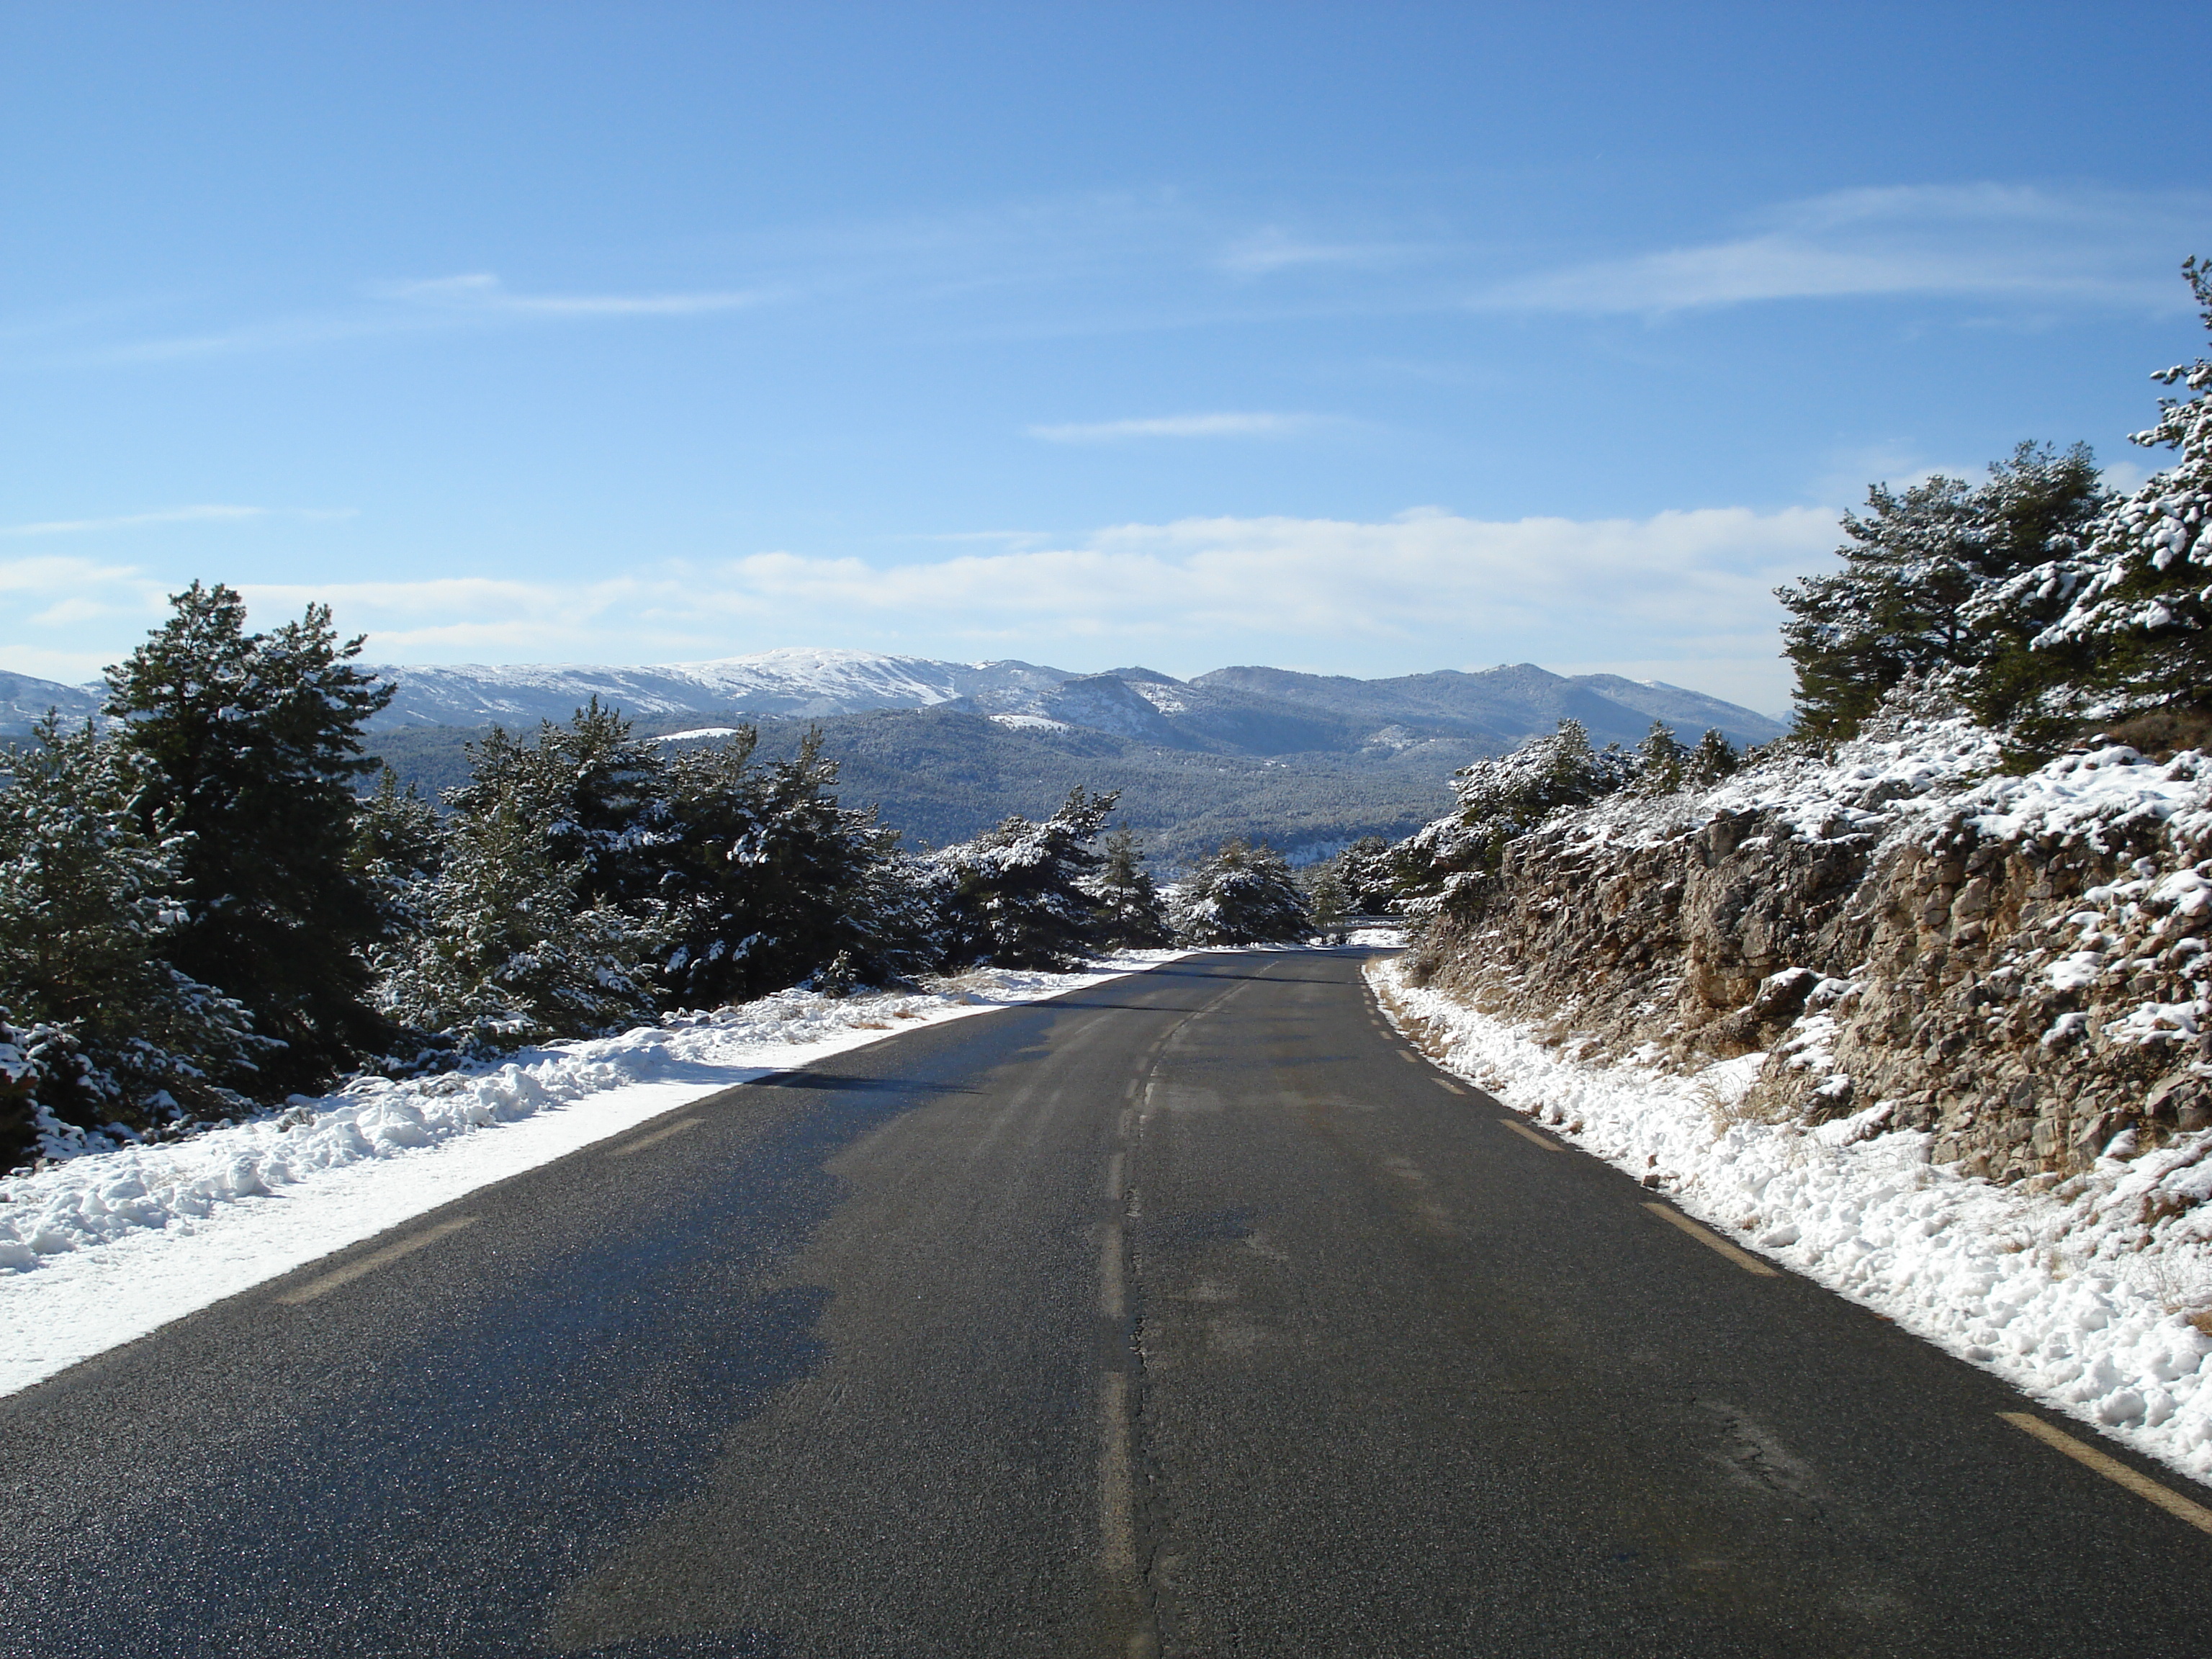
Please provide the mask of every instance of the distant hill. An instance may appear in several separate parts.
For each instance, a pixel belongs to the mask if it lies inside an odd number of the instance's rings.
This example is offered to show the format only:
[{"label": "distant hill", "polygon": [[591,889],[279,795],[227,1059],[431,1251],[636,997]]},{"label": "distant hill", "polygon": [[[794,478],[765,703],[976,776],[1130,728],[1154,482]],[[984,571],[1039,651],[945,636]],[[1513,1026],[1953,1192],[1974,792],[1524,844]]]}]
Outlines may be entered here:
[{"label": "distant hill", "polygon": [[[461,780],[468,739],[492,723],[527,730],[542,720],[564,720],[593,696],[622,709],[647,733],[691,743],[720,740],[683,732],[757,724],[765,755],[787,752],[813,727],[841,763],[847,799],[880,805],[886,822],[931,844],[964,838],[1010,813],[1046,814],[1076,785],[1124,790],[1123,815],[1167,864],[1186,863],[1229,835],[1266,836],[1300,856],[1321,856],[1361,834],[1403,835],[1445,809],[1449,774],[1476,758],[1507,751],[1570,716],[1583,721],[1595,743],[1635,744],[1658,718],[1688,742],[1714,726],[1740,746],[1779,737],[1784,725],[1752,710],[1679,687],[1608,675],[1561,677],[1529,664],[1365,680],[1252,666],[1225,667],[1187,681],[1137,665],[1087,676],[1016,660],[963,664],[865,652],[791,649],[700,663],[628,668],[583,665],[377,666],[400,687],[392,704],[371,723],[372,750],[429,792]],[[101,690],[0,674],[0,736],[21,735],[49,705],[77,720],[97,709]]]},{"label": "distant hill", "polygon": [[106,696],[105,687],[77,687],[0,671],[0,738],[25,735],[50,709],[58,713],[65,721],[80,721],[95,714]]}]

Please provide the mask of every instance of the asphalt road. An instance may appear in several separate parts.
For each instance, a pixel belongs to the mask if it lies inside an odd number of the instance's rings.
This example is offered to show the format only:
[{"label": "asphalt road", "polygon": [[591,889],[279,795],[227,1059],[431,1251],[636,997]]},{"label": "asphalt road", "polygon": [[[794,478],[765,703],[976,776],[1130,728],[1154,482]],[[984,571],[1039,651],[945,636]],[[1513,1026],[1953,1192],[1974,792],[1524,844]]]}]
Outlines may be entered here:
[{"label": "asphalt road", "polygon": [[718,1097],[456,1204],[0,1402],[0,1651],[12,1656],[672,1655],[2054,1655],[2212,1651],[2212,1539],[2002,1419],[2031,1407],[1994,1380],[1791,1275],[1753,1273],[1651,1209],[1653,1195],[1436,1072],[1384,1028],[1345,952],[1207,956],[1047,1003],[924,1030]]}]

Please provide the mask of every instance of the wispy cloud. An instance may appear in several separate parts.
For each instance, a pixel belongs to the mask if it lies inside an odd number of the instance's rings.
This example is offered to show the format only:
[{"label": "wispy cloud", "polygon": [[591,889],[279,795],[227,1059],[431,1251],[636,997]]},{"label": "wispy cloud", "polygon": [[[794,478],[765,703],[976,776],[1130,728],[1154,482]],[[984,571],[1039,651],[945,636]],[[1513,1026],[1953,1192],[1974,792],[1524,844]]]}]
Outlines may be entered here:
[{"label": "wispy cloud", "polygon": [[545,294],[513,291],[493,272],[471,272],[441,277],[369,284],[355,303],[219,330],[124,343],[98,353],[100,360],[116,362],[167,361],[307,347],[350,339],[542,320],[688,317],[732,312],[767,303],[779,295],[769,289],[720,289],[634,294]]},{"label": "wispy cloud", "polygon": [[553,318],[689,316],[740,309],[759,305],[775,296],[767,290],[722,290],[634,295],[544,295],[517,293],[507,289],[497,276],[489,273],[471,273],[446,277],[380,285],[371,291],[378,297],[466,314]]},{"label": "wispy cloud", "polygon": [[2014,301],[2092,303],[2169,310],[2179,305],[2183,290],[2172,274],[2179,256],[2212,231],[2212,194],[2073,191],[1982,184],[1850,189],[1785,205],[1765,216],[1765,223],[1746,235],[1575,265],[1505,281],[1477,291],[1469,302],[1479,309],[1607,313],[1662,313],[1789,299],[1920,294]]},{"label": "wispy cloud", "polygon": [[[1926,295],[2042,309],[2091,306],[2170,312],[2182,303],[2172,270],[2181,252],[2212,245],[2212,194],[1987,183],[1853,188],[1771,207],[1723,234],[1513,273],[1498,267],[1498,241],[1425,217],[1378,224],[1371,215],[1316,214],[1309,224],[1270,223],[1171,191],[1091,193],[1000,203],[958,213],[797,225],[700,245],[712,279],[652,290],[519,287],[490,270],[388,280],[287,314],[88,348],[75,362],[149,362],[297,349],[354,339],[497,327],[726,317],[775,305],[898,318],[902,327],[969,337],[1033,338],[1196,327],[1279,317],[1449,311],[1661,314],[1777,301]],[[112,323],[110,312],[37,321],[40,339]]]},{"label": "wispy cloud", "polygon": [[1320,240],[1297,236],[1273,226],[1232,241],[1212,261],[1218,269],[1241,276],[1261,276],[1288,269],[1320,266],[1375,268],[1396,264],[1424,251],[1418,246],[1409,243]]},{"label": "wispy cloud", "polygon": [[1273,437],[1291,435],[1311,429],[1321,422],[1311,415],[1261,412],[1218,412],[1081,423],[1037,425],[1026,428],[1029,435],[1049,441],[1065,443],[1109,442],[1129,439],[1166,438]]},{"label": "wispy cloud", "polygon": [[270,509],[258,507],[212,504],[200,504],[121,515],[37,522],[0,527],[0,535],[21,537],[92,532],[164,524],[250,520],[265,517]]},{"label": "wispy cloud", "polygon": [[197,504],[126,514],[45,521],[0,526],[0,536],[21,537],[62,535],[125,530],[160,525],[255,520],[276,517],[314,520],[353,517],[356,509],[276,509],[262,507],[219,504]]}]

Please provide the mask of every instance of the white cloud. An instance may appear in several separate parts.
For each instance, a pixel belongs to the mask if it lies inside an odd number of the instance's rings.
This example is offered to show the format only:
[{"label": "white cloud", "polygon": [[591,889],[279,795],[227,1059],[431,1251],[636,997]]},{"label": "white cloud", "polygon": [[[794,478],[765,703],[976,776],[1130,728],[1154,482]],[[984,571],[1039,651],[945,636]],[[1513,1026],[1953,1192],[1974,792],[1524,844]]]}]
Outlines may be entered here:
[{"label": "white cloud", "polygon": [[371,284],[364,291],[368,303],[285,317],[207,333],[136,342],[112,347],[97,354],[99,360],[111,362],[158,362],[316,345],[353,338],[398,335],[532,319],[696,316],[748,308],[778,296],[766,289],[724,289],[632,295],[528,294],[512,291],[494,273],[477,272],[438,278]]},{"label": "white cloud", "polygon": [[[1014,655],[1078,669],[1136,660],[1186,675],[1233,662],[1300,663],[1362,677],[1516,660],[1627,668],[1772,710],[1788,702],[1771,588],[1817,566],[1837,541],[1835,514],[1827,509],[1717,507],[1628,519],[1484,520],[1426,508],[1379,520],[1215,517],[1113,526],[1059,547],[963,545],[902,563],[774,550],[713,562],[629,565],[621,578],[577,583],[489,576],[241,585],[258,626],[296,615],[311,600],[331,603],[342,633],[366,632],[372,661],[645,661],[696,659],[806,642],[960,658]],[[33,673],[56,652],[77,651],[69,678],[83,678],[131,650],[187,573],[159,582],[138,568],[52,557],[0,563],[0,588],[22,599],[0,609],[20,621],[0,630],[0,666]],[[68,629],[40,629],[30,613],[76,602]]]},{"label": "white cloud", "polygon": [[1310,429],[1320,422],[1310,415],[1257,412],[1219,412],[1103,422],[1030,426],[1027,434],[1050,441],[1066,443],[1105,442],[1139,438],[1199,438],[1289,435]]},{"label": "white cloud", "polygon": [[1421,250],[1407,244],[1320,241],[1301,239],[1273,227],[1231,242],[1213,262],[1220,269],[1237,276],[1262,276],[1286,269],[1317,266],[1377,267],[1397,263]]},{"label": "white cloud", "polygon": [[200,504],[122,515],[38,522],[0,527],[0,536],[38,536],[101,532],[165,524],[252,520],[268,516],[270,509],[257,507],[214,504]]},{"label": "white cloud", "polygon": [[531,295],[513,293],[492,273],[471,273],[441,278],[380,285],[371,291],[380,297],[464,313],[548,317],[678,316],[702,314],[750,307],[774,297],[765,290],[723,290],[644,295]]},{"label": "white cloud", "polygon": [[1783,299],[1923,294],[2011,301],[2099,303],[2167,311],[2181,307],[2186,295],[2174,276],[2180,252],[2212,230],[2212,198],[2200,192],[2068,191],[1984,183],[1967,185],[1880,187],[1842,191],[1786,205],[1769,214],[1767,227],[1741,237],[1577,265],[1498,283],[1472,296],[1475,308],[1596,313],[1661,313]]},{"label": "white cloud", "polygon": [[901,563],[771,550],[716,563],[672,564],[587,585],[479,579],[246,586],[256,616],[294,614],[310,599],[331,602],[342,630],[368,630],[375,660],[673,660],[732,654],[804,641],[955,658],[1013,654],[1079,668],[1141,659],[1171,672],[1194,672],[1233,661],[1306,662],[1357,675],[1397,673],[1472,661],[1616,661],[1674,665],[1668,678],[1771,708],[1787,702],[1771,589],[1813,567],[1836,542],[1835,514],[1824,509],[1709,508],[1630,520],[1485,521],[1427,509],[1380,521],[1214,518],[1115,526],[1062,547],[966,551]]}]

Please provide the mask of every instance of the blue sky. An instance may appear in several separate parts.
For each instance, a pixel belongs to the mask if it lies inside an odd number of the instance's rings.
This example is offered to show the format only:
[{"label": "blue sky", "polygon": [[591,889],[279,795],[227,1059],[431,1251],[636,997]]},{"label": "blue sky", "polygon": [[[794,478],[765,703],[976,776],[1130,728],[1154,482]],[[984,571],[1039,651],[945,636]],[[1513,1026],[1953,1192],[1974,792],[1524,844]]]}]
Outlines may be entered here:
[{"label": "blue sky", "polygon": [[2153,416],[2150,371],[2202,349],[2179,261],[2212,250],[2212,185],[2189,115],[2212,23],[2202,5],[1786,6],[386,4],[124,6],[0,3],[0,668],[78,681],[126,653],[190,579],[229,580],[269,622],[321,598],[380,661],[676,661],[804,644],[1191,672],[1238,661],[1370,676],[1522,660],[1668,678],[1774,710],[1788,702],[1769,588],[1820,564],[1870,479],[1978,470],[2022,438],[2087,441],[2130,482],[2158,461],[2124,441]]}]

